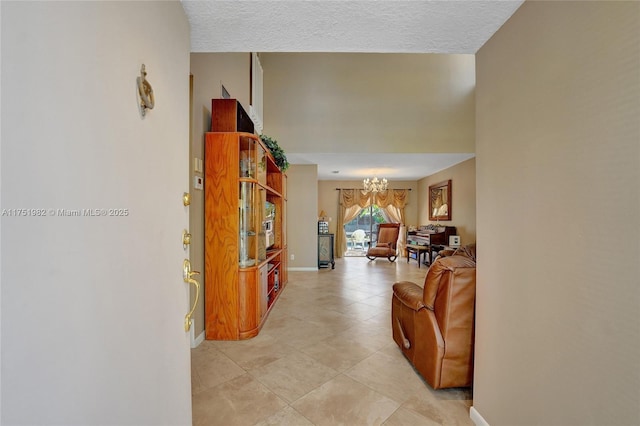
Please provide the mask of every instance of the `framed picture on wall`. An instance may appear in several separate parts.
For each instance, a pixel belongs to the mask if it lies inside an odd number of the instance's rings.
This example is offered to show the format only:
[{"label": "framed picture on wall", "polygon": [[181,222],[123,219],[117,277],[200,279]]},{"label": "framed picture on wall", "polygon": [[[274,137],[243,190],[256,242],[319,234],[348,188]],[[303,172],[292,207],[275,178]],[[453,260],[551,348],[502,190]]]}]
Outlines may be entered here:
[{"label": "framed picture on wall", "polygon": [[429,220],[434,221],[450,221],[452,213],[452,181],[448,180],[429,186]]}]

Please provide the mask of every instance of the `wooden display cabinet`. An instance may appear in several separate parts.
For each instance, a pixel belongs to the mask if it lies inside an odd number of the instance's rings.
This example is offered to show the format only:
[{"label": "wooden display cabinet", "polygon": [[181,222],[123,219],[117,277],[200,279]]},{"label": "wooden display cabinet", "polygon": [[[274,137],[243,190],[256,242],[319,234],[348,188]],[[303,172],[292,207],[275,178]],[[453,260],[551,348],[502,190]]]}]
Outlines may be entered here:
[{"label": "wooden display cabinet", "polygon": [[285,177],[275,163],[271,154],[255,134],[241,132],[212,132],[205,135],[205,285],[204,291],[205,309],[205,335],[207,339],[222,340],[235,340],[251,338],[258,334],[271,308],[279,296],[287,281],[286,264]]}]

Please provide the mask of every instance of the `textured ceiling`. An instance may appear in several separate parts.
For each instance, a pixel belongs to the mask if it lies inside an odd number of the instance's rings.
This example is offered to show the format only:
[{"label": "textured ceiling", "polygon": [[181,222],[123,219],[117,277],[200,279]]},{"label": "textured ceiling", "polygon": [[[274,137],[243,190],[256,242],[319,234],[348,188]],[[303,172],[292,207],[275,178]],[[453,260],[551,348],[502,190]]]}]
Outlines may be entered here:
[{"label": "textured ceiling", "polygon": [[299,0],[277,1],[247,1],[181,0],[191,26],[191,47],[193,52],[309,52],[462,53],[474,54],[516,10],[523,1],[496,0],[488,1],[441,0],[437,1],[303,1]]},{"label": "textured ceiling", "polygon": [[[351,1],[261,0],[255,1],[181,0],[191,27],[191,52],[303,52],[424,53],[475,54],[478,50],[522,4],[524,0],[471,0]],[[419,179],[472,157],[473,154],[455,153],[421,154],[398,154],[366,153],[367,147],[361,147],[358,155],[320,152],[287,152],[291,164],[318,164],[318,178],[322,180],[360,179],[374,173],[395,180]],[[385,123],[372,123],[371,126],[381,126]]]}]

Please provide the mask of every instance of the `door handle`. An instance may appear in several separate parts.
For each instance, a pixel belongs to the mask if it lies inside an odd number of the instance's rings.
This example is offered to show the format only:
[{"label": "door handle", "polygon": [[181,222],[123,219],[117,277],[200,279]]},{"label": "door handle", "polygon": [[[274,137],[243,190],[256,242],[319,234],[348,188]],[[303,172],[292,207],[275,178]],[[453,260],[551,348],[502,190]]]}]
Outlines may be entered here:
[{"label": "door handle", "polygon": [[200,289],[200,283],[195,279],[191,277],[200,274],[200,272],[191,270],[191,265],[189,260],[185,259],[183,263],[183,279],[185,283],[194,285],[196,288],[196,296],[193,305],[187,315],[186,313],[184,326],[187,333],[190,329],[192,324],[192,316],[197,305],[199,297]]}]

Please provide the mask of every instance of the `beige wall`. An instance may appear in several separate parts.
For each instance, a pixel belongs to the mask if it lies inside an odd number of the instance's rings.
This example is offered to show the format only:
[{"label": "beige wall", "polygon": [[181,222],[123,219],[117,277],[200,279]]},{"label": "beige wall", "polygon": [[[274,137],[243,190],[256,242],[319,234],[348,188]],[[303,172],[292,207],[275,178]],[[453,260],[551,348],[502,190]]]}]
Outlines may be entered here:
[{"label": "beige wall", "polygon": [[477,54],[477,220],[480,245],[478,269],[474,408],[490,425],[631,425],[640,423],[640,287],[637,282],[640,275],[640,128],[637,120],[640,115],[640,2],[534,2],[526,2]]},{"label": "beige wall", "polygon": [[[191,132],[192,136],[190,155],[190,167],[192,203],[190,207],[190,218],[189,229],[192,234],[192,243],[190,249],[190,257],[193,269],[202,272],[200,278],[204,283],[204,191],[193,190],[194,158],[204,159],[204,134],[210,130],[211,110],[211,100],[215,98],[221,98],[221,84],[225,87],[232,97],[239,100],[247,113],[249,109],[250,73],[250,53],[191,53],[191,73],[193,77],[193,92]],[[200,298],[194,316],[194,336],[200,336],[204,331],[204,307],[203,298]],[[192,290],[191,296],[192,302],[196,295]]]},{"label": "beige wall", "polygon": [[265,133],[276,137],[285,151],[297,153],[315,152],[346,153],[362,152],[364,146],[369,153],[473,153],[475,125],[474,95],[475,83],[474,55],[339,53],[266,53],[261,56],[264,73],[264,97]]},{"label": "beige wall", "polygon": [[451,179],[452,183],[452,200],[451,205],[452,221],[439,221],[438,223],[450,226],[456,226],[462,244],[468,244],[476,241],[476,162],[474,158],[458,164],[435,174],[422,179],[418,183],[418,209],[419,213],[417,225],[423,225],[436,222],[429,221],[429,199],[428,194],[429,186]]},{"label": "beige wall", "polygon": [[287,236],[288,252],[290,257],[288,266],[290,270],[317,270],[317,217],[318,213],[317,172],[317,165],[292,165],[287,171]]},{"label": "beige wall", "polygon": [[[188,213],[180,199],[188,184],[189,24],[179,1],[154,1],[146,2],[1,2],[2,66],[2,164],[2,209],[32,208],[47,211],[47,216],[2,216],[2,254],[1,261],[2,301],[0,423],[4,425],[123,425],[192,424],[189,336],[184,330],[184,317],[189,308],[188,287],[182,280],[182,262],[186,254],[179,239],[188,222]],[[135,85],[143,62],[155,94],[155,108],[141,118]],[[61,216],[56,209],[128,209],[124,216]]]}]

